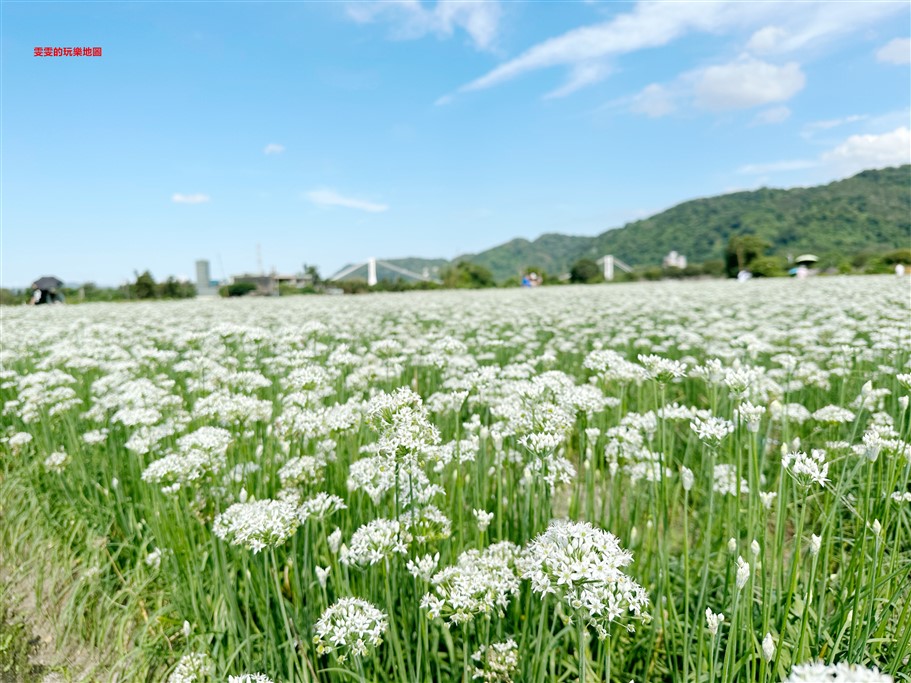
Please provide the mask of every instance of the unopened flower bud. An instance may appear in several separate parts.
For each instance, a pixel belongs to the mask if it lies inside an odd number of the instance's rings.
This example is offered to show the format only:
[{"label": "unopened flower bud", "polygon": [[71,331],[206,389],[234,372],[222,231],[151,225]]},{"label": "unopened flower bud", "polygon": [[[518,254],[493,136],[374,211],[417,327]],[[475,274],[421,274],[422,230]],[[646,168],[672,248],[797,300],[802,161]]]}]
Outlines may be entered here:
[{"label": "unopened flower bud", "polygon": [[770,633],[767,633],[762,642],[762,651],[764,659],[768,662],[771,662],[775,655],[776,650],[774,641]]},{"label": "unopened flower bud", "polygon": [[821,537],[818,535],[812,534],[810,540],[810,553],[814,556],[818,554],[821,546]]}]

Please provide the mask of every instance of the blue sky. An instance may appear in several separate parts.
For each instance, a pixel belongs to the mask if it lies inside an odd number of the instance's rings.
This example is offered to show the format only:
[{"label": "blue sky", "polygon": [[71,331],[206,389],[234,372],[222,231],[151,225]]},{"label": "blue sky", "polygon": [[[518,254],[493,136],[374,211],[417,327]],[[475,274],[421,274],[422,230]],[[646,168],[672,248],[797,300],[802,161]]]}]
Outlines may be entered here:
[{"label": "blue sky", "polygon": [[[911,14],[907,2],[489,2],[401,2],[2,2],[2,273],[2,286],[23,287],[40,274],[53,273],[67,281],[118,284],[149,268],[155,277],[192,276],[196,258],[210,259],[214,278],[257,269],[257,244],[266,268],[291,273],[312,262],[325,276],[347,263],[376,257],[452,257],[543,232],[593,235],[691,198],[748,188],[815,184],[909,161]],[[102,57],[34,57],[34,47],[102,47]]]}]

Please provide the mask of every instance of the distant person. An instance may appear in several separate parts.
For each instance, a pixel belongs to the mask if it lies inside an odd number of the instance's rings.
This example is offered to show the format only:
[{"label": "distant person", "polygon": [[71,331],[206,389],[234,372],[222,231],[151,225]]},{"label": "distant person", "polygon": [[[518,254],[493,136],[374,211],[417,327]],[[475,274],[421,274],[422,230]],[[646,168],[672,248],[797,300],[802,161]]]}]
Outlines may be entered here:
[{"label": "distant person", "polygon": [[745,282],[749,281],[752,277],[752,273],[745,269],[738,271],[737,278],[738,282]]},{"label": "distant person", "polygon": [[809,269],[805,265],[801,264],[796,269],[796,275],[797,279],[806,279],[809,274]]},{"label": "distant person", "polygon": [[905,276],[905,266],[901,263],[897,263],[895,266],[895,272],[896,276],[901,277]]},{"label": "distant person", "polygon": [[28,305],[39,305],[55,303],[63,303],[63,296],[54,289],[45,289],[38,287],[35,283],[32,286],[32,295],[28,301]]}]

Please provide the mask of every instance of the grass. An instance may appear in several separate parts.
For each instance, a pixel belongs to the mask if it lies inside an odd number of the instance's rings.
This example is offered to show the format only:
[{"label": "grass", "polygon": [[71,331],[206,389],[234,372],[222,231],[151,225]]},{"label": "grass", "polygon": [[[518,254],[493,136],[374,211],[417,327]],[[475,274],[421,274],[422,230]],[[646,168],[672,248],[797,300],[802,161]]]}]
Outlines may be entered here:
[{"label": "grass", "polygon": [[0,581],[0,683],[30,683],[40,680],[43,668],[33,663],[32,658],[37,651],[38,639],[33,636],[28,624],[21,615],[13,611],[11,595],[7,584]]}]

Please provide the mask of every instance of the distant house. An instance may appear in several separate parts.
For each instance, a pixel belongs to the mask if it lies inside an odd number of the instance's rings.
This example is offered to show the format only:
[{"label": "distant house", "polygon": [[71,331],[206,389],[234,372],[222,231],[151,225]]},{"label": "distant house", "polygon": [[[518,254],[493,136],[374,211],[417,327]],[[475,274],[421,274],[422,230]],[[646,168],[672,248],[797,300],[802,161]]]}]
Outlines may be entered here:
[{"label": "distant house", "polygon": [[686,256],[675,251],[671,251],[663,258],[663,266],[666,268],[676,268],[683,269],[687,267],[687,258]]},{"label": "distant house", "polygon": [[252,284],[256,286],[256,294],[261,295],[278,295],[281,286],[286,286],[296,288],[300,288],[313,285],[313,279],[311,275],[307,274],[299,274],[293,275],[273,273],[267,275],[245,274],[231,276],[228,284],[247,283]]}]

